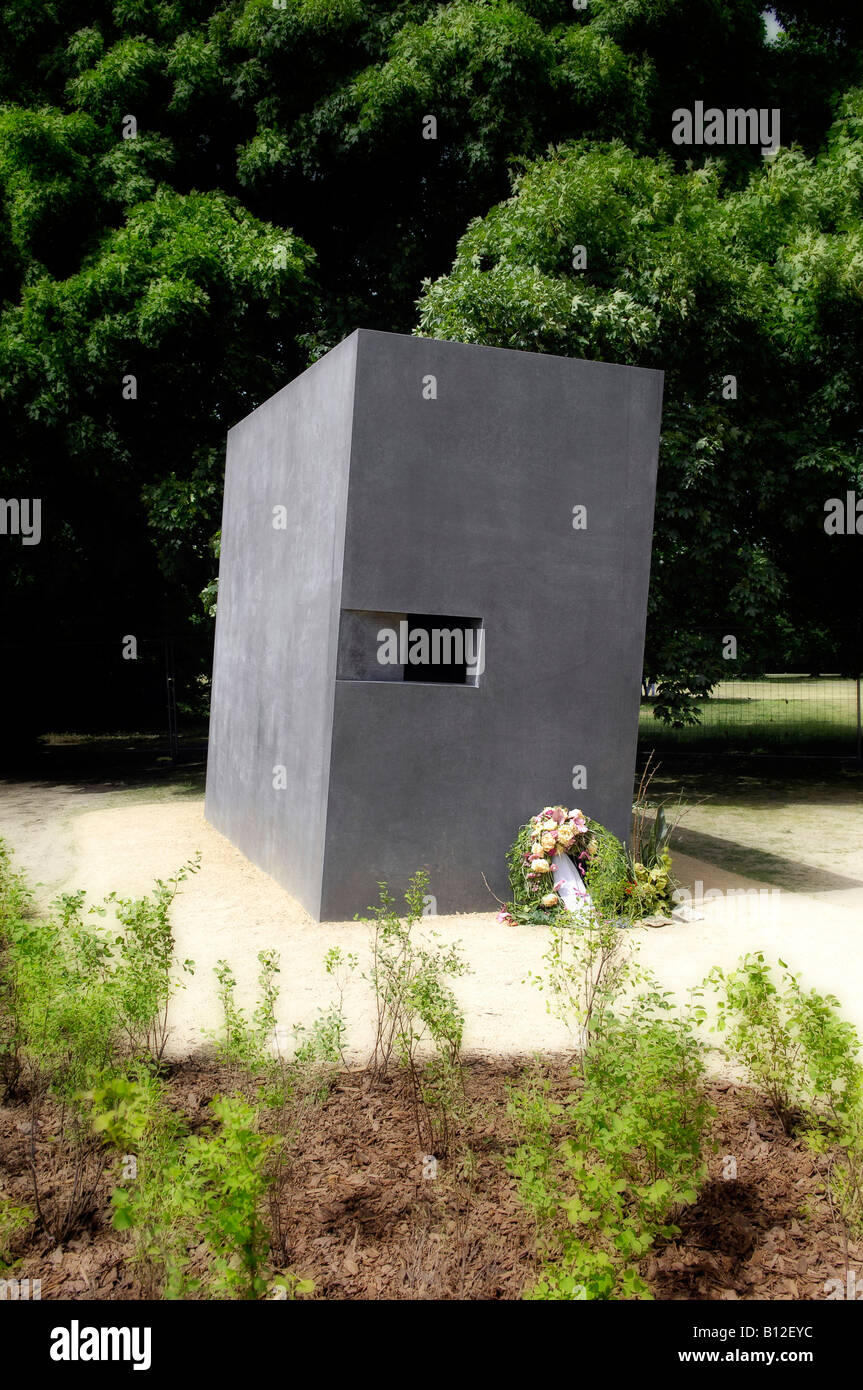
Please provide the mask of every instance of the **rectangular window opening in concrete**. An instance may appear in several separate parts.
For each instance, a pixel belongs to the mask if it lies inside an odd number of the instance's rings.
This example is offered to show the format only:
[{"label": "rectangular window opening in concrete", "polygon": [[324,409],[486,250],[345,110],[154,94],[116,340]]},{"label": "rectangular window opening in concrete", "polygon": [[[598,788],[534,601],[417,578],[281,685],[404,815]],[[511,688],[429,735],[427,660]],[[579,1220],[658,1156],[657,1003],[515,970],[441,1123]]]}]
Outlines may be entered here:
[{"label": "rectangular window opening in concrete", "polygon": [[481,619],[446,615],[420,614],[407,614],[409,637],[408,662],[403,668],[403,680],[407,682],[433,683],[477,686],[483,665],[484,637]]},{"label": "rectangular window opening in concrete", "polygon": [[337,669],[338,680],[452,685],[477,687],[484,670],[485,636],[482,618],[453,615],[343,609],[341,613]]}]

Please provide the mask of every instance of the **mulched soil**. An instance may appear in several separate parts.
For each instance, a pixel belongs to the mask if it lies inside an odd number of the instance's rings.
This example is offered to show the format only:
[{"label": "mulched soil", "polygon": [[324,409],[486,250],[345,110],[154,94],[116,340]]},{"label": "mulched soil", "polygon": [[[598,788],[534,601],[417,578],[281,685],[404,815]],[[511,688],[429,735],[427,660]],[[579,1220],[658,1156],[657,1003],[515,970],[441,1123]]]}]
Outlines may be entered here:
[{"label": "mulched soil", "polygon": [[[397,1081],[374,1084],[362,1070],[340,1074],[326,1100],[306,1110],[291,1141],[289,1172],[274,1202],[279,1212],[273,1265],[316,1280],[313,1297],[327,1299],[518,1299],[535,1280],[539,1266],[534,1228],[504,1164],[515,1142],[506,1108],[506,1084],[519,1076],[525,1063],[472,1061],[465,1068],[470,1117],[460,1142],[470,1159],[439,1164],[437,1179],[426,1180],[410,1109]],[[863,1271],[863,1244],[844,1241],[823,1191],[829,1156],[813,1156],[799,1139],[785,1133],[765,1104],[745,1087],[719,1082],[708,1087],[717,1110],[709,1178],[697,1202],[679,1215],[680,1236],[656,1247],[640,1266],[656,1299],[806,1300],[828,1298],[831,1278],[845,1282],[846,1268]],[[40,1278],[42,1299],[120,1300],[146,1297],[129,1259],[130,1239],[111,1230],[109,1196],[117,1177],[105,1170],[78,1230],[54,1248],[36,1223],[14,1240],[15,1278]],[[0,1196],[33,1207],[29,1162],[28,1106],[11,1102],[0,1109]],[[172,1102],[196,1129],[207,1122],[209,1099],[234,1089],[238,1080],[217,1067],[186,1063],[173,1068],[170,1080]],[[75,1174],[50,1138],[53,1117],[47,1109],[34,1143],[43,1189],[43,1210],[52,1211],[67,1197]],[[570,1084],[565,1063],[544,1066],[556,1089]]]}]

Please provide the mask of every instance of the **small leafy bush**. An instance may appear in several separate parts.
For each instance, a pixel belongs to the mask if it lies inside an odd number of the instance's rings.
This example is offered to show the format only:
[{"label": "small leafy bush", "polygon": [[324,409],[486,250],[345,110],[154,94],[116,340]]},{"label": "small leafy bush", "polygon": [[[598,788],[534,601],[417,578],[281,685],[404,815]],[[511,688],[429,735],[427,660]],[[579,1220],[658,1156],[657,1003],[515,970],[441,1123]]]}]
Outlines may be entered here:
[{"label": "small leafy bush", "polygon": [[337,997],[327,1009],[319,1009],[319,1016],[311,1025],[295,1024],[293,1030],[295,1046],[292,1056],[283,1049],[276,1014],[279,992],[276,976],[280,973],[279,957],[275,949],[259,952],[258,1001],[250,1020],[236,999],[236,980],[228,961],[220,960],[215,967],[224,1025],[215,1040],[218,1060],[224,1065],[264,1077],[260,1098],[269,1107],[283,1107],[298,1093],[321,1100],[330,1089],[336,1070],[344,1065],[347,1027],[344,1011],[344,993],[347,975],[357,967],[357,956],[331,947],[324,959],[325,971],[336,983]]},{"label": "small leafy bush", "polygon": [[318,1016],[311,1025],[295,1024],[293,1030],[295,1049],[291,1069],[300,1091],[320,1101],[329,1092],[338,1069],[346,1067],[347,1024],[344,1011],[344,994],[348,976],[358,967],[358,957],[333,946],[327,952],[324,959],[325,972],[335,981],[336,997],[328,1007],[319,1009]]},{"label": "small leafy bush", "polygon": [[[168,885],[158,880],[152,897],[124,901],[111,894],[104,903],[116,905],[120,934],[90,918],[106,916],[105,904],[85,910],[85,892],[62,894],[53,905],[53,916],[47,920],[17,917],[7,923],[8,998],[14,1010],[14,1029],[19,1061],[28,1065],[31,1091],[50,1090],[69,1105],[101,1075],[134,1055],[160,1059],[167,1039],[167,1008],[178,981],[174,940],[169,911],[180,882],[198,866],[195,862],[185,865]],[[180,968],[191,971],[193,963],[185,961]]]},{"label": "small leafy bush", "polygon": [[370,909],[374,928],[371,976],[376,1002],[375,1048],[369,1065],[377,1078],[383,1077],[394,1061],[407,1081],[421,1151],[443,1157],[449,1148],[453,1120],[464,1092],[460,1057],[464,1018],[447,980],[464,975],[469,969],[457,945],[442,947],[437,933],[429,930],[424,943],[417,938],[417,928],[423,920],[429,877],[419,870],[412,878],[405,894],[406,914],[402,920],[385,883],[380,883],[380,905]]},{"label": "small leafy bush", "polygon": [[783,960],[778,961],[783,973],[777,983],[774,969],[761,952],[746,955],[735,970],[727,973],[716,966],[704,983],[714,988],[718,999],[717,1028],[724,1033],[729,1052],[745,1069],[750,1082],[764,1093],[786,1131],[800,1111],[829,1113],[843,1108],[843,1097],[855,1087],[859,1073],[857,1058],[859,1043],[854,1027],[839,1017],[836,997],[805,990]]},{"label": "small leafy bush", "polygon": [[636,1266],[657,1238],[677,1234],[674,1218],[677,1208],[694,1201],[706,1173],[702,1152],[711,1111],[703,1092],[701,1047],[687,1019],[672,1016],[666,995],[643,994],[625,1020],[608,1015],[583,1055],[583,1083],[566,1103],[552,1101],[547,1082],[532,1080],[526,1088],[511,1091],[510,1106],[520,1140],[510,1165],[523,1201],[534,1213],[547,1256],[540,1280],[525,1296],[532,1300],[649,1298],[649,1291]]},{"label": "small leafy bush", "polygon": [[10,853],[4,841],[0,840],[0,1101],[4,1101],[16,1094],[22,1070],[21,1048],[23,1043],[19,1014],[17,979],[14,964],[14,941],[31,911],[30,898],[23,876],[13,870]]},{"label": "small leafy bush", "polygon": [[189,1218],[194,1234],[201,1236],[208,1247],[212,1261],[211,1288],[218,1295],[248,1299],[260,1297],[268,1288],[264,1270],[269,1248],[269,1234],[261,1213],[268,1182],[267,1171],[272,1150],[279,1141],[258,1131],[256,1111],[238,1096],[214,1099],[210,1109],[220,1128],[212,1133],[193,1135],[184,1146],[179,1195],[184,1217]]},{"label": "small leafy bush", "polygon": [[764,1094],[786,1131],[798,1125],[810,1149],[829,1155],[827,1186],[833,1208],[850,1232],[863,1233],[863,1068],[859,1060],[860,1040],[853,1026],[839,1016],[837,998],[802,988],[799,978],[779,959],[780,977],[761,952],[745,956],[731,973],[715,968],[706,981],[718,992],[718,1028],[725,1032],[730,1054],[745,1068],[748,1080]]},{"label": "small leafy bush", "polygon": [[168,1035],[167,1017],[170,1000],[180,984],[175,968],[180,964],[183,972],[194,973],[192,960],[177,961],[170,911],[181,883],[200,869],[200,852],[189,861],[167,882],[157,879],[151,894],[139,899],[125,899],[112,892],[104,901],[112,906],[123,931],[113,942],[119,951],[120,968],[116,972],[115,982],[123,1027],[133,1052],[146,1052],[158,1060],[163,1055]]},{"label": "small leafy bush", "polygon": [[14,1265],[14,1256],[13,1249],[15,1237],[28,1228],[34,1219],[34,1213],[27,1207],[15,1203],[0,1192],[0,1274],[7,1272]]},{"label": "small leafy bush", "polygon": [[[7,851],[0,852],[0,951],[3,965],[0,987],[0,1036],[4,1089],[15,1087],[29,1098],[27,1161],[37,1219],[46,1237],[56,1244],[66,1239],[87,1218],[96,1203],[106,1160],[105,1150],[88,1117],[97,1091],[108,1108],[108,1088],[115,1088],[114,1123],[120,1123],[122,1107],[131,1101],[120,1094],[131,1067],[158,1064],[167,1038],[167,1007],[176,982],[176,961],[170,908],[180,882],[198,866],[194,862],[183,867],[169,885],[158,881],[151,897],[124,901],[112,894],[103,905],[87,909],[85,892],[61,894],[47,919],[31,915],[22,879],[12,873]],[[35,1142],[47,1119],[54,1130],[50,1145]],[[94,918],[106,918],[109,906],[115,906],[120,930]]]},{"label": "small leafy bush", "polygon": [[[183,1121],[165,1106],[154,1111],[142,1101],[135,1109],[149,1116],[143,1133],[138,1136],[135,1179],[112,1193],[115,1229],[134,1232],[135,1256],[150,1294],[172,1299],[202,1296],[252,1299],[260,1297],[268,1288],[269,1232],[262,1213],[268,1185],[271,1154],[280,1141],[259,1131],[257,1112],[242,1097],[218,1097],[210,1107],[215,1124],[211,1131],[190,1135]],[[202,1244],[206,1247],[206,1272],[200,1279],[189,1274],[190,1252]],[[111,1124],[96,1118],[96,1125],[106,1134],[111,1133]],[[120,1142],[127,1143],[130,1137],[126,1132]]]},{"label": "small leafy bush", "polygon": [[236,979],[227,960],[219,960],[214,968],[218,983],[218,997],[223,1011],[223,1028],[215,1039],[217,1057],[221,1065],[244,1068],[250,1071],[269,1071],[274,1065],[275,1027],[275,1005],[279,994],[275,979],[280,969],[277,952],[271,950],[258,953],[259,971],[259,1000],[250,1022],[236,999]]},{"label": "small leafy bush", "polygon": [[617,920],[592,907],[576,914],[562,913],[550,924],[548,944],[542,960],[547,968],[543,975],[530,974],[529,978],[546,996],[548,1010],[576,1032],[581,1047],[602,1027],[604,1020],[625,988],[644,975],[637,967],[635,949],[630,936],[620,929]]},{"label": "small leafy bush", "polygon": [[831,1150],[828,1170],[827,1185],[833,1206],[841,1218],[847,1230],[859,1237],[863,1232],[863,1068],[859,1068],[854,1078],[839,1097],[832,1097],[830,1119],[827,1125],[809,1127],[807,1138],[810,1147],[817,1152]]}]

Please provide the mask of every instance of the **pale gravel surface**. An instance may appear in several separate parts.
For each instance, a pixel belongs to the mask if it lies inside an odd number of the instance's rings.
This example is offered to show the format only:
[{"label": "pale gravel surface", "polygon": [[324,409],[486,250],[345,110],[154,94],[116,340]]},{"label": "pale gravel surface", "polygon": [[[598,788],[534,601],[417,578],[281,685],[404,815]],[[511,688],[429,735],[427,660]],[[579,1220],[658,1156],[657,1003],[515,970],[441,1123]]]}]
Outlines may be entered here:
[{"label": "pale gravel surface", "polygon": [[[0,830],[44,903],[58,892],[85,886],[92,903],[115,888],[123,897],[146,893],[156,877],[167,878],[199,849],[202,854],[202,871],[185,882],[173,908],[179,956],[194,958],[197,970],[172,1007],[170,1053],[182,1057],[207,1045],[207,1032],[219,1023],[212,967],[219,958],[228,958],[237,977],[239,1000],[253,1006],[258,951],[275,947],[281,958],[280,1022],[309,1024],[333,994],[322,964],[326,949],[337,944],[367,960],[368,928],[363,923],[316,924],[291,897],[204,821],[201,793],[174,787],[128,790],[120,784],[89,789],[32,783],[0,783]],[[822,887],[815,875],[809,892],[785,891],[768,898],[765,884],[684,854],[675,855],[676,875],[690,888],[700,878],[705,889],[763,889],[759,901],[725,898],[703,904],[704,921],[633,931],[643,962],[654,970],[663,986],[682,997],[716,964],[732,965],[745,950],[762,949],[802,972],[806,983],[838,994],[846,1014],[863,1033],[863,801],[841,806],[841,834],[830,838]],[[568,1050],[573,1042],[566,1029],[546,1012],[544,997],[525,977],[541,970],[547,934],[543,927],[499,927],[492,912],[431,918],[443,941],[460,941],[473,971],[454,986],[466,1013],[465,1047],[471,1053],[493,1055]],[[781,802],[771,810],[762,806],[747,820],[744,808],[712,808],[699,819],[699,808],[686,820],[690,831],[725,837],[732,862],[734,842],[757,843],[777,857],[785,850],[786,821],[802,808],[783,807]],[[366,985],[355,976],[345,999],[352,1056],[362,1059],[371,1041],[371,999]]]}]

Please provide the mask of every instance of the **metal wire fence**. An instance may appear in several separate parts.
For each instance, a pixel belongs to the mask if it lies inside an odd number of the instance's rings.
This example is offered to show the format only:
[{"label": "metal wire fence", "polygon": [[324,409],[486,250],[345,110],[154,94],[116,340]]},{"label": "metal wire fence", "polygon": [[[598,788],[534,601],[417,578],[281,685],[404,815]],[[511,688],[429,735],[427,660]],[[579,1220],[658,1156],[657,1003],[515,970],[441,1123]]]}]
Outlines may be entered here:
[{"label": "metal wire fence", "polygon": [[723,680],[698,707],[699,724],[676,729],[667,727],[654,717],[655,695],[651,694],[642,699],[639,734],[640,748],[686,752],[738,752],[793,755],[817,754],[863,760],[863,725],[861,721],[861,679],[832,675],[808,676],[789,672]]},{"label": "metal wire fence", "polygon": [[212,635],[138,636],[133,639],[119,635],[112,642],[96,639],[34,641],[0,644],[0,664],[15,677],[14,737],[0,753],[0,765],[17,751],[15,745],[26,747],[39,736],[132,733],[157,735],[176,759],[181,739],[206,732],[212,647]]},{"label": "metal wire fence", "polygon": [[[99,641],[40,644],[0,644],[0,660],[19,685],[18,733],[80,732],[151,731],[164,738],[174,758],[183,737],[206,737],[212,645],[212,634],[183,634],[176,637],[141,637],[134,660],[123,659],[124,643]],[[780,754],[784,756],[829,756],[863,762],[863,679],[831,674],[772,673],[738,677],[720,682],[698,706],[698,724],[673,729],[655,718],[656,691],[644,695],[640,709],[639,750],[643,756],[650,752]]]}]

